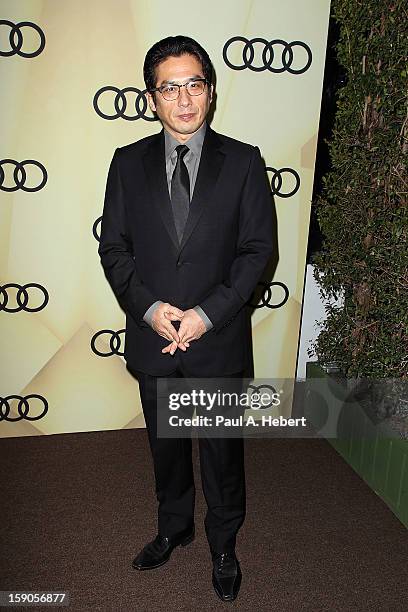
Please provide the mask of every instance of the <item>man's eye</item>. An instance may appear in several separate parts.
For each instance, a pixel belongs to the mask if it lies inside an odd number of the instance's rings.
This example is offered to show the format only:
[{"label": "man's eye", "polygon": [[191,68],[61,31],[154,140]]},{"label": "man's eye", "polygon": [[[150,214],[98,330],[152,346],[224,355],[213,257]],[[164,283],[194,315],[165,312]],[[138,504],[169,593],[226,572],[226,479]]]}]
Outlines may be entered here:
[{"label": "man's eye", "polygon": [[192,89],[197,88],[199,87],[199,83],[197,82],[191,82],[190,81],[189,86]]},{"label": "man's eye", "polygon": [[163,90],[166,93],[172,93],[176,91],[176,86],[172,86],[171,85],[164,87]]}]

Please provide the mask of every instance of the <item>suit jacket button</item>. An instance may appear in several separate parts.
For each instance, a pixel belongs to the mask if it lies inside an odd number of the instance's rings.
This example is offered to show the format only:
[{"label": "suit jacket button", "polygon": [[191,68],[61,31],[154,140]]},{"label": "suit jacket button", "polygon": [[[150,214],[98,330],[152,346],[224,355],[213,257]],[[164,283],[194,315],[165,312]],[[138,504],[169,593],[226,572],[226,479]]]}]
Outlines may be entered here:
[{"label": "suit jacket button", "polygon": [[177,267],[181,267],[182,265],[182,263],[178,261],[176,265]]}]

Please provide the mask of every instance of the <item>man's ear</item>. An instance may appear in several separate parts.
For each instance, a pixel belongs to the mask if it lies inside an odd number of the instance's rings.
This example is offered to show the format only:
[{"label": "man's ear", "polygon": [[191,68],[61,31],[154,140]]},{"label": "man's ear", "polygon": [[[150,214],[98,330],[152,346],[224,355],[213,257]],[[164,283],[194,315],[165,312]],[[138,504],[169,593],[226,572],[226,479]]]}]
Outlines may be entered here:
[{"label": "man's ear", "polygon": [[214,85],[212,84],[211,83],[210,90],[210,97],[209,95],[210,102],[211,104],[213,97],[214,89]]},{"label": "man's ear", "polygon": [[156,107],[152,94],[148,92],[146,92],[146,95],[147,99],[150,109],[154,112],[156,111]]}]

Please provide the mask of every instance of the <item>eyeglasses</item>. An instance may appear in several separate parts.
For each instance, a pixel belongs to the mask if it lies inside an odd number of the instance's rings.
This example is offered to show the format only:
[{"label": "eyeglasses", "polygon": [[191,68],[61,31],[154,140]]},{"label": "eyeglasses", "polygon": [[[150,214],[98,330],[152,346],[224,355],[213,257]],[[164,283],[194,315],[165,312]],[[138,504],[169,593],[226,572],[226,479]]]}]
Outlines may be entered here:
[{"label": "eyeglasses", "polygon": [[169,101],[176,100],[179,96],[181,87],[186,87],[186,90],[190,96],[198,96],[204,93],[205,87],[208,82],[204,77],[199,79],[193,79],[184,84],[177,84],[173,83],[164,85],[149,91],[152,93],[156,91],[160,92],[164,99]]}]

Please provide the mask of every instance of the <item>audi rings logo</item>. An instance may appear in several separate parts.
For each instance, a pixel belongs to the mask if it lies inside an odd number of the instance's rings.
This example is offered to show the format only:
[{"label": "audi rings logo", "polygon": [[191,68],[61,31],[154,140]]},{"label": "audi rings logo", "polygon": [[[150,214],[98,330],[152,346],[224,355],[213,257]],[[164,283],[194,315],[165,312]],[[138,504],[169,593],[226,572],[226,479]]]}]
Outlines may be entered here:
[{"label": "audi rings logo", "polygon": [[[260,299],[261,303],[252,303],[252,300],[258,292],[255,290],[252,294],[250,299],[248,305],[254,308],[259,308],[266,307],[272,309],[280,308],[286,303],[289,297],[289,291],[287,287],[284,283],[278,282],[260,282],[256,285],[264,288],[259,299]],[[283,291],[283,297],[280,302],[275,303],[271,303],[272,299],[274,296],[275,291],[271,290],[275,287],[280,287]]]},{"label": "audi rings logo", "polygon": [[[291,168],[287,167],[282,168],[278,170],[272,167],[266,167],[266,171],[272,173],[272,177],[270,180],[272,194],[278,196],[282,198],[288,198],[294,195],[298,190],[300,186],[300,177],[298,173]],[[280,191],[283,184],[283,176],[286,175],[292,175],[294,178],[294,187],[289,191]]]},{"label": "audi rings logo", "polygon": [[[0,191],[13,192],[19,189],[28,192],[33,192],[41,190],[45,185],[47,181],[47,172],[44,166],[40,162],[33,160],[25,160],[20,162],[10,159],[0,160]],[[28,165],[33,166],[39,169],[42,176],[38,182],[32,186],[26,186],[27,177],[27,173],[25,169]],[[7,165],[15,166],[12,175],[14,185],[9,186],[5,185],[6,179],[6,169]],[[33,172],[31,169],[30,171],[30,177],[32,181],[33,179],[31,175]],[[38,174],[38,171],[34,170],[34,177],[35,180],[35,174]]]},{"label": "audi rings logo", "polygon": [[[133,87],[127,87],[122,89],[112,86],[105,86],[96,92],[93,101],[94,108],[97,114],[104,119],[111,120],[122,118],[128,121],[134,121],[141,118],[147,121],[157,121],[157,117],[145,115],[148,109],[148,104],[146,94],[147,89],[143,90]],[[106,97],[108,100],[109,110],[116,111],[109,114],[101,110],[101,105],[106,105]],[[132,96],[128,94],[135,94],[134,101],[131,101]],[[126,113],[129,107],[129,114]]]},{"label": "audi rings logo", "polygon": [[[275,39],[269,42],[265,38],[258,37],[248,40],[246,37],[236,36],[226,42],[223,49],[223,58],[228,67],[234,70],[243,70],[248,67],[251,71],[259,72],[267,70],[274,73],[280,73],[286,71],[292,74],[301,74],[307,71],[312,62],[312,53],[310,48],[306,43],[299,41],[294,41],[290,43],[280,39]],[[237,43],[244,44],[241,48],[242,63],[233,64],[230,59],[231,55],[236,55]],[[283,47],[281,54],[281,65],[275,68],[272,64],[279,45]],[[260,61],[256,61],[256,51],[255,46],[263,45]],[[293,49],[296,47],[300,48],[296,52],[296,61],[300,63],[300,67],[292,68],[294,61],[294,54]],[[306,53],[306,60],[303,59]]]},{"label": "audi rings logo", "polygon": [[[22,397],[18,395],[11,395],[4,397],[0,397],[0,421],[16,422],[24,419],[30,421],[36,421],[44,417],[48,411],[48,402],[43,396],[36,394],[32,394]],[[17,408],[18,416],[15,417],[9,416],[11,412],[11,407],[10,400],[14,400],[18,400]],[[36,405],[39,402],[33,401],[35,402],[28,401],[32,399],[39,400],[42,409],[39,413]],[[32,407],[34,414],[30,414]]]},{"label": "audi rings logo", "polygon": [[[103,329],[98,332],[92,337],[91,342],[91,348],[93,352],[97,355],[101,357],[107,357],[111,356],[115,354],[121,356],[125,354],[119,350],[121,346],[121,339],[120,334],[125,334],[125,328],[118,331],[115,331],[107,329]],[[108,336],[109,342],[110,351],[104,351],[98,350],[96,346],[96,342],[99,337],[104,335]]]},{"label": "audi rings logo", "polygon": [[[23,21],[16,24],[7,20],[0,20],[0,33],[1,31],[1,27],[5,27],[9,28],[9,32],[8,36],[10,49],[0,49],[0,56],[5,57],[15,55],[27,58],[31,58],[40,55],[45,46],[45,37],[44,33],[38,25],[28,21]],[[30,29],[25,33],[29,43],[35,38],[35,46],[33,51],[23,50],[24,41],[23,35],[24,28]],[[0,34],[0,39],[4,38]]]},{"label": "audi rings logo", "polygon": [[[268,393],[271,398],[271,402],[267,404],[263,404],[258,409],[267,409],[276,406],[276,399],[275,401],[274,396],[276,397],[277,393],[276,389],[271,385],[267,384],[263,384],[257,385],[248,384],[246,389],[251,389],[252,393],[250,395],[255,394],[264,398]],[[265,389],[265,391],[261,390]]]},{"label": "audi rings logo", "polygon": [[[47,290],[41,285],[37,283],[30,283],[23,285],[12,283],[8,283],[0,286],[0,311],[2,311],[13,313],[21,311],[32,312],[37,312],[45,308],[49,300],[49,296]],[[38,289],[42,292],[43,296],[42,302],[38,306],[30,307],[28,305],[29,299],[33,297],[32,292],[28,292],[27,289],[32,287]],[[9,288],[15,287],[17,291],[15,298],[17,305],[16,307],[12,307],[8,306],[9,298]]]},{"label": "audi rings logo", "polygon": [[93,235],[98,242],[100,241],[100,228],[102,220],[102,216],[100,216],[100,217],[96,219],[93,225],[92,230]]}]

